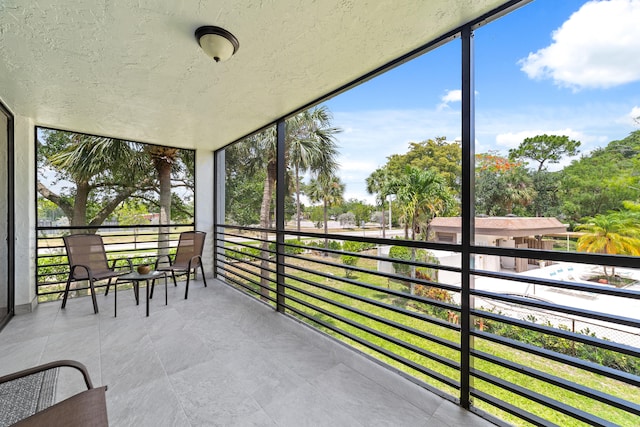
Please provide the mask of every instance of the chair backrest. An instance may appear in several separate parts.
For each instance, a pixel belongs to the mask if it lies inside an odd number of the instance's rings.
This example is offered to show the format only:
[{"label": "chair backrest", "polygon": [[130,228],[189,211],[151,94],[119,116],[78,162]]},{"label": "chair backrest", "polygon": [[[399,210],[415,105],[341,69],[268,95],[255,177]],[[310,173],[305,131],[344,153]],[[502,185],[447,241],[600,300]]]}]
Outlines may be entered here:
[{"label": "chair backrest", "polygon": [[[89,267],[94,275],[105,271],[109,271],[108,263],[102,237],[98,235],[88,234],[77,234],[65,236],[63,238],[70,267],[77,265],[83,265]],[[74,275],[74,279],[84,279],[88,278],[87,272],[80,268],[75,270]]]},{"label": "chair backrest", "polygon": [[[188,264],[189,260],[194,256],[202,256],[202,255],[206,233],[201,231],[190,231],[188,232],[182,232],[180,235],[179,241],[175,257],[174,264],[182,265],[183,264]],[[194,268],[200,265],[200,258],[195,264],[191,265]]]}]

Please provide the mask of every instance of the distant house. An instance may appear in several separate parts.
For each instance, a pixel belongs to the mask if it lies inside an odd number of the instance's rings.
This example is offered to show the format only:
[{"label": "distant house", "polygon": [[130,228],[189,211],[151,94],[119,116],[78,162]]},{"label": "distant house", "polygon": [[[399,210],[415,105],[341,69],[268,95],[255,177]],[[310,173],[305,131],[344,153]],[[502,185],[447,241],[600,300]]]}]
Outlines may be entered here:
[{"label": "distant house", "polygon": [[[505,217],[475,217],[475,244],[479,246],[490,246],[514,248],[523,248],[551,250],[553,245],[552,240],[544,240],[543,236],[566,234],[568,227],[553,217],[522,217],[509,216]],[[432,241],[444,243],[461,243],[461,217],[435,217],[430,225]],[[479,254],[476,258],[476,268],[497,271],[501,269],[512,269],[518,272],[528,270],[528,264],[536,264],[538,260],[530,260],[511,257],[483,256]]]}]

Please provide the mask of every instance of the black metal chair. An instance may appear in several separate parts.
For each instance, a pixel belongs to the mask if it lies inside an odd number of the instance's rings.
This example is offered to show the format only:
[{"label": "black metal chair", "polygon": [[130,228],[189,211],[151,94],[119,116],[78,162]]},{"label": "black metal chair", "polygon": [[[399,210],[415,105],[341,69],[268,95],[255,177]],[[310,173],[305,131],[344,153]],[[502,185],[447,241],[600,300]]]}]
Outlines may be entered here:
[{"label": "black metal chair", "polygon": [[[202,261],[202,256],[206,234],[207,233],[200,231],[181,232],[175,256],[173,259],[168,255],[159,256],[155,264],[155,271],[170,271],[175,286],[177,286],[176,273],[187,273],[185,296],[187,300],[191,272],[194,272],[194,279],[197,274],[197,269],[199,266],[203,278],[204,286],[207,287]],[[168,265],[160,265],[160,260],[165,257],[168,259]],[[155,279],[152,284],[151,295],[153,295],[153,290],[155,283]]]},{"label": "black metal chair", "polygon": [[[88,280],[94,309],[94,313],[98,314],[98,307],[95,293],[94,282],[109,279],[107,286],[106,294],[107,294],[113,278],[131,271],[132,269],[131,261],[125,258],[113,260],[111,266],[108,265],[105,248],[102,237],[98,235],[88,234],[76,234],[63,237],[67,255],[69,262],[70,270],[63,297],[62,308],[65,309],[71,282]],[[129,271],[115,271],[116,262],[122,259],[128,262]]]}]

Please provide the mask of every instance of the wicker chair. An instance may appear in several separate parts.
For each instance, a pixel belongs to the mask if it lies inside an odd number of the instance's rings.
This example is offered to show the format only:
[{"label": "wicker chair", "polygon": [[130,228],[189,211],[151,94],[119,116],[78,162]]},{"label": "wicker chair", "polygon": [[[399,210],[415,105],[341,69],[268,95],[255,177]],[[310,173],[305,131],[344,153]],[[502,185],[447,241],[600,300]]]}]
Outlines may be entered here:
[{"label": "wicker chair", "polygon": [[115,271],[116,264],[120,259],[113,260],[111,266],[108,265],[104,244],[101,236],[89,234],[76,234],[63,237],[67,255],[69,262],[70,270],[63,297],[62,308],[65,309],[71,282],[88,280],[91,291],[91,295],[94,309],[94,313],[98,314],[98,307],[95,294],[94,282],[109,279],[106,292],[107,294],[113,278],[131,271],[132,267],[130,259],[121,258],[128,262],[128,270],[124,271]]},{"label": "wicker chair", "polygon": [[[176,273],[187,273],[185,296],[187,300],[191,272],[197,275],[197,269],[199,266],[203,278],[204,286],[207,287],[202,261],[202,256],[206,234],[205,232],[197,231],[192,231],[188,232],[181,232],[174,260],[169,255],[159,256],[155,264],[155,271],[171,271],[173,281],[175,286],[177,286]],[[168,259],[168,265],[160,265],[161,259],[165,257]],[[154,280],[152,286],[151,295],[153,295]]]}]

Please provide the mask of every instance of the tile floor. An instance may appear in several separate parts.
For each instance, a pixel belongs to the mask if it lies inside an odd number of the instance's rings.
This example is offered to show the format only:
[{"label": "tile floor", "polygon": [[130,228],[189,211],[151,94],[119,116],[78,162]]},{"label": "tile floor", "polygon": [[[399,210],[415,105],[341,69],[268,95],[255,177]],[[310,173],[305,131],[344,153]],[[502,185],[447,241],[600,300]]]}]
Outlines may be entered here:
[{"label": "tile floor", "polygon": [[[107,397],[109,420],[112,426],[365,426],[489,426],[493,424],[443,399],[317,332],[214,280],[205,289],[200,281],[191,284],[188,301],[183,299],[184,285],[169,286],[169,305],[165,306],[162,291],[152,300],[150,317],[145,317],[144,296],[137,307],[131,290],[118,291],[118,317],[113,316],[113,293],[98,296],[99,314],[94,316],[90,298],[71,299],[63,311],[60,302],[41,304],[33,313],[15,316],[0,334],[0,375],[52,360],[73,359],[86,364],[95,385],[108,385]],[[83,387],[79,374],[66,368],[60,375],[57,399],[62,399]]]}]

